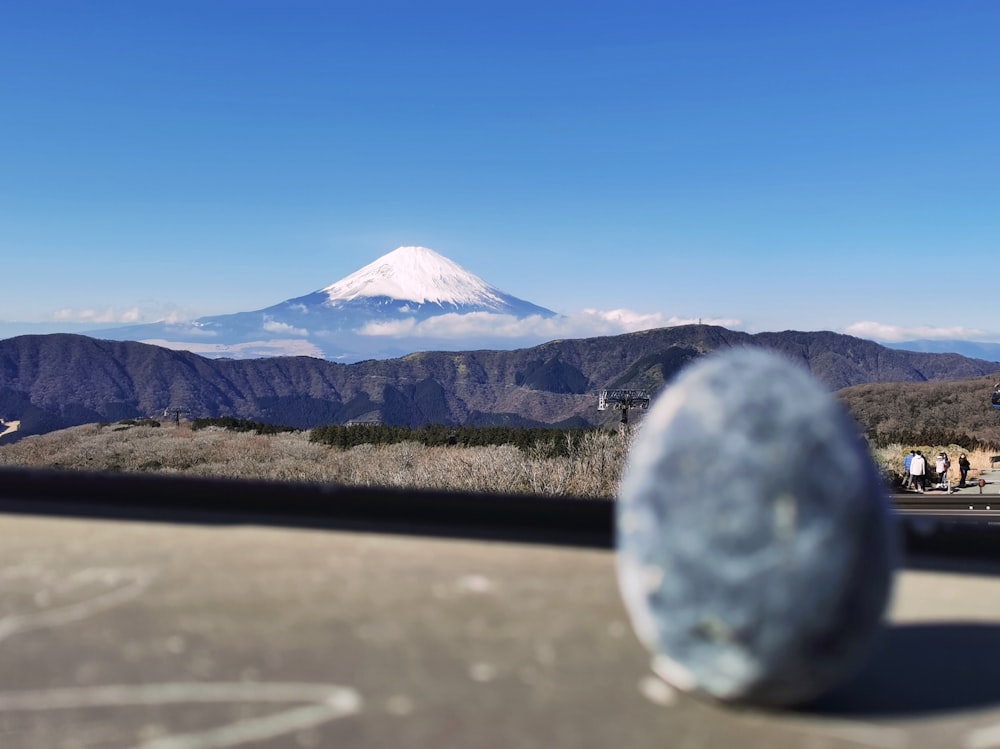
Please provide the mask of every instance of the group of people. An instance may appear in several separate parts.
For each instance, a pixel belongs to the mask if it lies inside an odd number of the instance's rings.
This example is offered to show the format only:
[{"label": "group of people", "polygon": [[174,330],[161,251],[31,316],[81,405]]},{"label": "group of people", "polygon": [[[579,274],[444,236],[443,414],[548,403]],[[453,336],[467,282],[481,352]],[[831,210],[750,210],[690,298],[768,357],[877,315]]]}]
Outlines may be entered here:
[{"label": "group of people", "polygon": [[[920,450],[911,450],[904,460],[904,466],[905,474],[903,488],[913,490],[922,493],[928,488],[928,475],[930,471],[929,463]],[[954,490],[949,479],[950,459],[946,452],[941,451],[934,460],[934,469],[937,479],[937,483],[933,488],[950,492]],[[970,465],[966,455],[962,453],[959,458],[960,488],[965,488]]]}]

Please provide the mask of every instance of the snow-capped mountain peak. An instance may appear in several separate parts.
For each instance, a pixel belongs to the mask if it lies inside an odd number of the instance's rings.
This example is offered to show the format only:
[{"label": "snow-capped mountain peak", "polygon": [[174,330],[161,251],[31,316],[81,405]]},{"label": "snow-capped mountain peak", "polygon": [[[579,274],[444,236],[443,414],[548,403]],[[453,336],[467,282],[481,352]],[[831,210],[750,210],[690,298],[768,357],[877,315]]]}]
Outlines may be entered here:
[{"label": "snow-capped mountain peak", "polygon": [[[102,338],[146,341],[214,356],[237,356],[310,355],[345,361],[404,355],[419,346],[454,349],[505,347],[520,336],[518,325],[510,326],[511,319],[551,318],[557,313],[499,290],[431,249],[407,245],[392,251],[328,287],[257,310],[211,316],[180,324],[163,322],[101,330]],[[529,334],[532,344],[540,342],[538,334]]]},{"label": "snow-capped mountain peak", "polygon": [[321,290],[333,305],[366,297],[383,297],[422,304],[503,306],[503,293],[449,259],[430,249],[417,246],[404,246],[391,251],[353,273]]}]

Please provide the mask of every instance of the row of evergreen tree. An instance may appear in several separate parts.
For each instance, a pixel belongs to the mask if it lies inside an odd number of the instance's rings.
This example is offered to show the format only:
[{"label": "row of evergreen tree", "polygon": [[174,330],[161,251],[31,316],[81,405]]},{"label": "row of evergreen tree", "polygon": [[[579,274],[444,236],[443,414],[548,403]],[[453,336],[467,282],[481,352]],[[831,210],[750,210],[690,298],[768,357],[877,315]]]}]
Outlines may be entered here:
[{"label": "row of evergreen tree", "polygon": [[[369,424],[327,424],[310,429],[310,441],[345,449],[364,444],[391,444],[405,442],[415,442],[428,446],[467,446],[513,445],[525,451],[536,451],[547,457],[566,456],[579,446],[589,429],[504,426],[464,426],[429,424],[418,428],[373,423]],[[901,430],[888,432],[868,431],[869,442],[877,448],[893,444],[912,445],[958,445],[967,450],[992,450],[1000,452],[1000,445],[949,430],[932,428],[918,431]],[[197,418],[192,423],[193,430],[216,427],[239,432],[252,431],[262,434],[300,431],[296,428],[231,417]]]},{"label": "row of evergreen tree", "polygon": [[403,442],[415,442],[428,446],[467,446],[513,445],[525,451],[540,451],[545,457],[557,457],[566,455],[579,446],[585,434],[594,430],[578,429],[538,428],[503,426],[462,426],[430,424],[417,428],[379,424],[358,424],[352,425],[330,424],[313,428],[310,433],[310,441],[329,445],[344,449],[363,444],[389,444]]},{"label": "row of evergreen tree", "polygon": [[994,442],[986,441],[947,429],[927,428],[919,431],[905,430],[895,430],[879,432],[871,429],[868,434],[869,442],[876,447],[886,447],[893,444],[908,445],[957,445],[966,450],[1000,451],[1000,446]]},{"label": "row of evergreen tree", "polygon": [[194,419],[192,423],[192,430],[198,430],[213,427],[225,429],[229,431],[242,432],[254,431],[259,434],[274,434],[289,432],[302,431],[294,427],[285,426],[226,416],[227,417],[207,417]]}]

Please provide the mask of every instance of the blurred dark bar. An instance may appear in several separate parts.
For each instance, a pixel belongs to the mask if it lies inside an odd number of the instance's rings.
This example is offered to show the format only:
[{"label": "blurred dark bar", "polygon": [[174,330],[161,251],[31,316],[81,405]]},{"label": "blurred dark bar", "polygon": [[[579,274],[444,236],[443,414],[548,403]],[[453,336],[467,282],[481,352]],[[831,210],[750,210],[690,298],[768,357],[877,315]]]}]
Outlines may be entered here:
[{"label": "blurred dark bar", "polygon": [[[0,468],[0,513],[231,525],[254,524],[477,539],[610,549],[614,547],[614,501],[601,499],[383,488],[325,484],[204,478],[138,473],[100,473],[46,469]],[[900,536],[907,555],[944,555],[1000,558],[1000,503],[995,511],[989,497],[962,497],[918,498],[898,496],[892,498],[900,519]]]},{"label": "blurred dark bar", "polygon": [[113,519],[216,524],[259,524],[437,536],[601,548],[612,547],[614,503],[608,500],[364,487],[324,484],[200,478],[154,474],[98,473],[42,469],[0,468],[0,512]]}]

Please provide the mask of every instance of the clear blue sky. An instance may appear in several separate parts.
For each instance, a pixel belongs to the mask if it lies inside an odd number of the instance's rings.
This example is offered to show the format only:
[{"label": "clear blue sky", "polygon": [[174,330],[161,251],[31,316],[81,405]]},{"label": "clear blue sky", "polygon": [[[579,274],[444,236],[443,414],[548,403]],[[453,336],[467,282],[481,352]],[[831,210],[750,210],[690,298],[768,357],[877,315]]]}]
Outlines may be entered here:
[{"label": "clear blue sky", "polygon": [[705,319],[746,330],[833,330],[866,334],[878,323],[883,338],[944,336],[1000,340],[996,274],[1000,229],[1000,2],[753,0],[384,2],[212,0],[54,2],[5,3],[0,25],[0,320],[25,322],[109,317],[129,321],[254,310],[326,286],[400,245],[429,246],[509,293],[561,312],[625,309],[661,321]]}]

